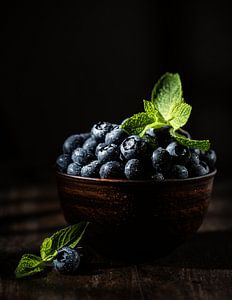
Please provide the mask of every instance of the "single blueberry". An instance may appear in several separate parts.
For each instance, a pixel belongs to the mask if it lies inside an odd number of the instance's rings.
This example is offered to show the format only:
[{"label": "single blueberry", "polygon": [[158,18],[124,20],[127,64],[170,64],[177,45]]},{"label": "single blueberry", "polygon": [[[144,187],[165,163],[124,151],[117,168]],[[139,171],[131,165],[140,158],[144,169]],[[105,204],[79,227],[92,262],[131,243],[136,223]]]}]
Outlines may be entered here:
[{"label": "single blueberry", "polygon": [[163,126],[163,127],[156,129],[155,130],[155,131],[157,138],[158,145],[161,147],[166,148],[168,144],[170,144],[173,140],[173,139],[170,135],[169,129],[170,131],[170,126]]},{"label": "single blueberry", "polygon": [[200,156],[201,160],[202,160],[207,163],[207,164],[211,170],[213,170],[216,162],[217,156],[216,158],[216,153],[215,151],[211,149],[211,150],[204,152],[202,152]]},{"label": "single blueberry", "polygon": [[145,175],[145,172],[144,165],[140,160],[136,159],[132,159],[128,161],[125,166],[124,172],[127,179],[135,180],[138,179],[144,179]]},{"label": "single blueberry", "polygon": [[187,164],[187,165],[190,169],[192,166],[199,165],[200,161],[199,156],[195,151],[191,151],[191,155],[189,160]]},{"label": "single blueberry", "polygon": [[60,249],[59,249],[55,260],[53,260],[53,265],[55,269],[61,273],[66,274],[70,274],[75,273],[75,272],[79,266],[80,262],[80,256],[77,250],[73,249],[69,247],[64,247]]},{"label": "single blueberry", "polygon": [[136,135],[133,135],[128,137],[121,143],[120,148],[122,154],[125,158],[126,160],[135,159],[133,158],[141,159],[145,159],[149,154],[149,146],[147,140],[143,139]]},{"label": "single blueberry", "polygon": [[67,172],[68,175],[76,176],[80,176],[81,172],[81,168],[82,168],[79,164],[75,163],[72,163],[68,165]]},{"label": "single blueberry", "polygon": [[208,166],[204,161],[200,161],[199,165],[194,165],[189,168],[189,172],[191,177],[194,177],[203,176],[209,173],[209,168]]},{"label": "single blueberry", "polygon": [[97,158],[99,150],[105,147],[106,146],[108,145],[105,143],[99,143],[96,148],[95,151],[95,155]]},{"label": "single blueberry", "polygon": [[71,159],[70,155],[68,154],[62,154],[57,158],[56,163],[56,167],[57,167],[59,171],[64,172],[66,172],[68,165],[72,162]]},{"label": "single blueberry", "polygon": [[185,166],[181,165],[176,165],[172,166],[172,167],[170,171],[169,177],[171,178],[180,179],[184,179],[188,178],[189,174],[188,175],[188,170]]},{"label": "single blueberry", "polygon": [[78,148],[73,151],[72,158],[73,162],[74,162],[82,166],[87,164],[91,162],[94,158],[94,155],[92,154],[93,153],[82,148]]},{"label": "single blueberry", "polygon": [[91,130],[91,133],[94,138],[99,142],[103,142],[105,138],[105,136],[108,132],[112,130],[112,124],[108,122],[99,122],[93,126]]},{"label": "single blueberry", "polygon": [[88,177],[97,178],[99,177],[99,173],[101,165],[99,161],[98,160],[94,160],[96,161],[93,161],[87,165],[83,166],[81,170],[81,176],[84,177]]},{"label": "single blueberry", "polygon": [[114,161],[119,160],[119,155],[120,153],[119,148],[118,146],[114,144],[109,144],[111,145],[106,145],[106,146],[100,149],[99,149],[97,157],[100,163],[104,163],[108,161]]},{"label": "single blueberry", "polygon": [[89,137],[84,143],[82,147],[84,149],[93,153],[95,152],[96,147],[98,144],[98,142],[93,137]]},{"label": "single blueberry", "polygon": [[79,134],[75,134],[77,135],[72,135],[68,137],[65,141],[63,145],[63,152],[66,154],[72,154],[72,153],[77,147],[81,147],[82,146],[84,141],[82,136]]},{"label": "single blueberry", "polygon": [[160,182],[164,180],[165,179],[163,174],[158,172],[159,173],[156,173],[152,175],[152,179],[157,182]]},{"label": "single blueberry", "polygon": [[102,165],[100,169],[100,177],[106,179],[120,178],[124,178],[124,170],[123,166],[120,162],[116,161],[111,161]]},{"label": "single blueberry", "polygon": [[176,142],[173,142],[169,144],[166,149],[169,153],[171,155],[172,161],[176,164],[184,165],[187,164],[190,158],[191,154],[189,149],[188,148],[181,145]]},{"label": "single blueberry", "polygon": [[169,170],[171,162],[171,157],[168,151],[165,149],[161,147],[159,147],[153,152],[152,157],[152,162],[153,168],[154,168],[156,172],[167,173]]},{"label": "single blueberry", "polygon": [[116,128],[106,134],[105,139],[105,143],[108,144],[117,144],[117,145],[121,143],[122,143],[122,142],[128,135],[123,129],[119,128]]}]

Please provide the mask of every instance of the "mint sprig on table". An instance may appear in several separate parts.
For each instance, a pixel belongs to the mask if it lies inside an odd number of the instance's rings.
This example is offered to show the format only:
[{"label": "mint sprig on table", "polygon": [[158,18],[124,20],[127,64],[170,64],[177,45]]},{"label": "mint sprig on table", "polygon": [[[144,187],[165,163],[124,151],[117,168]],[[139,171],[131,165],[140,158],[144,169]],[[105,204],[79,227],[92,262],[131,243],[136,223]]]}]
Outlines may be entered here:
[{"label": "mint sprig on table", "polygon": [[170,134],[178,143],[191,148],[197,148],[206,151],[210,148],[210,144],[209,140],[196,140],[190,139],[180,133],[177,130],[181,129],[187,122],[191,113],[192,107],[184,101],[181,82],[179,74],[165,73],[154,86],[151,95],[151,101],[143,100],[144,106],[144,112],[138,113],[127,119],[121,124],[121,128],[125,130],[129,134],[137,134],[143,137],[148,129],[152,128],[157,129],[166,126],[170,126]]},{"label": "mint sprig on table", "polygon": [[45,239],[42,244],[40,250],[40,257],[33,254],[24,254],[21,259],[15,271],[16,278],[20,278],[28,276],[44,271],[49,262],[55,259],[57,255],[59,250],[64,247],[67,246],[71,248],[75,248],[82,238],[89,223],[87,222],[81,222],[75,225],[71,225],[54,233],[51,237]]}]

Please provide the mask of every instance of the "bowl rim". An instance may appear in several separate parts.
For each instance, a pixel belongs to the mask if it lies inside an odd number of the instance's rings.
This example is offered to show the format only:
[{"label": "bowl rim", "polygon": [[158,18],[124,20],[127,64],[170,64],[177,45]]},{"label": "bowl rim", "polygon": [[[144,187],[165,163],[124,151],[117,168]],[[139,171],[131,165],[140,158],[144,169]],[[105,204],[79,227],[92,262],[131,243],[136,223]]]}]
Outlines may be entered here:
[{"label": "bowl rim", "polygon": [[59,177],[63,177],[67,179],[72,179],[85,182],[94,183],[98,182],[101,183],[122,183],[127,184],[125,183],[131,184],[129,183],[142,184],[149,183],[162,184],[174,182],[180,182],[178,183],[185,182],[197,181],[207,179],[214,177],[217,172],[217,169],[214,169],[213,171],[205,175],[196,177],[191,177],[184,179],[166,179],[162,181],[155,181],[151,179],[147,180],[139,180],[119,179],[107,179],[97,178],[85,177],[69,175],[61,172],[57,170],[55,172]]}]

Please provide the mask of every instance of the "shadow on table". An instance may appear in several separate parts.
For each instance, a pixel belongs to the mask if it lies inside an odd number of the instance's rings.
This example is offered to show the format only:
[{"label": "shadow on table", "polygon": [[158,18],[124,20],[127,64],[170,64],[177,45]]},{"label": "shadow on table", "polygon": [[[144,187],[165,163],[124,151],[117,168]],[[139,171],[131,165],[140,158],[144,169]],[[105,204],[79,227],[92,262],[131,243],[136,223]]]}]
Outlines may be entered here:
[{"label": "shadow on table", "polygon": [[169,255],[165,257],[153,262],[155,264],[160,266],[181,267],[207,269],[232,269],[232,230],[228,230],[225,231],[199,232],[190,240],[176,249]]}]

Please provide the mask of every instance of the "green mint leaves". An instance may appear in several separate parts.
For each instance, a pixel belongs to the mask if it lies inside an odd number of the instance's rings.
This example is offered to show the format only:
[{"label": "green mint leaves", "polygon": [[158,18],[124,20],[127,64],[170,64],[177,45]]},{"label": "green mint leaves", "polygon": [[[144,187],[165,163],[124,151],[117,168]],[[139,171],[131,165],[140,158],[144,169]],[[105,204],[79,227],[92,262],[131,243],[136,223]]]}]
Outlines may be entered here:
[{"label": "green mint leaves", "polygon": [[31,254],[24,254],[21,259],[15,271],[16,278],[19,278],[28,276],[44,271],[47,262],[54,260],[57,255],[59,249],[64,248],[62,247],[68,246],[74,249],[80,241],[89,223],[82,222],[77,224],[69,226],[57,232],[50,237],[45,239],[42,244],[40,249],[40,253],[41,257]]},{"label": "green mint leaves", "polygon": [[20,278],[28,276],[41,272],[45,269],[45,266],[43,260],[38,256],[31,254],[24,254],[21,259],[15,271],[16,278]]},{"label": "green mint leaves", "polygon": [[179,74],[165,73],[155,85],[152,91],[151,97],[151,101],[144,100],[144,112],[138,113],[127,119],[121,124],[121,128],[125,130],[129,134],[137,134],[143,137],[147,130],[147,129],[152,128],[156,129],[165,126],[170,126],[170,135],[174,138],[181,144],[186,146],[203,150],[208,150],[210,146],[209,140],[192,140],[187,138],[176,131],[186,124],[190,116],[192,108],[190,105],[184,102],[181,82]]},{"label": "green mint leaves", "polygon": [[127,119],[123,122],[122,127],[128,134],[140,134],[140,133],[146,125],[151,123],[153,122],[153,118],[149,114],[145,112],[141,112],[141,113],[136,114],[131,117]]},{"label": "green mint leaves", "polygon": [[195,148],[200,149],[206,151],[210,148],[210,144],[209,140],[195,140],[189,139],[182,135],[176,132],[172,129],[170,129],[170,133],[172,137],[173,137],[181,144],[190,148]]},{"label": "green mint leaves", "polygon": [[155,85],[152,91],[151,100],[153,102],[154,106],[160,113],[163,117],[166,122],[170,120],[174,117],[173,113],[173,109],[179,104],[183,102],[182,93],[182,89],[181,82],[180,78],[178,74],[175,74],[165,73]]}]

